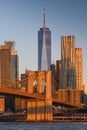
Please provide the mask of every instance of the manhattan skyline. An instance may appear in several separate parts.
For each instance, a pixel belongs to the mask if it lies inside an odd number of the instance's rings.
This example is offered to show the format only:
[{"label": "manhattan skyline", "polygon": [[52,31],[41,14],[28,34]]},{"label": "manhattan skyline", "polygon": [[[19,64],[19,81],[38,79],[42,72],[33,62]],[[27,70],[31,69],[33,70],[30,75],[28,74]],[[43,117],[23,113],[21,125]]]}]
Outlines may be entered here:
[{"label": "manhattan skyline", "polygon": [[[43,15],[44,1],[42,0],[0,0],[0,44],[4,44],[4,41],[13,40],[15,40],[16,44],[16,48],[18,52],[19,58],[19,68],[20,73],[24,73],[24,72],[27,66],[29,70],[37,70],[38,68],[38,32],[39,28],[43,27]],[[86,87],[87,85],[87,36],[87,14],[86,16],[87,8],[87,0],[46,0],[46,26],[49,27],[52,33],[52,60],[51,58],[52,64],[57,62],[55,61],[61,59],[61,36],[66,35],[74,35],[75,39],[76,47],[81,47],[83,50],[83,69],[84,83]]]}]

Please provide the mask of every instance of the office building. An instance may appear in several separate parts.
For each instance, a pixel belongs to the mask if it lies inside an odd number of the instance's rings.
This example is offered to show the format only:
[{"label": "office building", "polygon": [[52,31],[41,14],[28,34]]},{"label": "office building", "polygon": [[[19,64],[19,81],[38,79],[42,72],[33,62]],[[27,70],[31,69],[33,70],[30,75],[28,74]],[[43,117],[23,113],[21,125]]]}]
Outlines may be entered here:
[{"label": "office building", "polygon": [[58,88],[62,88],[60,86],[60,81],[61,77],[60,79],[61,75],[61,60],[57,60],[56,63],[56,72],[58,84]]},{"label": "office building", "polygon": [[76,89],[76,74],[75,59],[75,37],[73,36],[62,36],[61,39],[61,88],[65,89],[68,88]]},{"label": "office building", "polygon": [[[11,82],[14,83],[15,83],[15,89],[19,87],[16,83],[19,79],[19,61],[18,54],[16,50],[16,45],[15,41],[4,41],[5,45],[9,45],[11,49]],[[17,98],[13,97],[9,96],[11,97],[7,96],[9,97],[6,97],[5,106],[6,110],[10,109],[11,111],[15,112],[16,107],[15,107],[17,102],[19,101]]]},{"label": "office building", "polygon": [[75,48],[75,52],[76,64],[76,89],[80,90],[84,90],[83,83],[83,61],[82,48]]},{"label": "office building", "polygon": [[51,30],[50,32],[49,28],[46,27],[45,14],[45,7],[44,10],[44,25],[42,29],[41,27],[39,31],[38,32],[38,70],[50,70],[51,60]]},{"label": "office building", "polygon": [[8,84],[11,80],[11,53],[10,46],[8,45],[0,45],[0,86],[2,86],[2,87]]},{"label": "office building", "polygon": [[[10,86],[6,85],[9,84],[11,81],[11,50],[9,45],[0,45],[0,87],[6,88]],[[0,96],[0,111],[4,112],[5,110],[5,104],[4,106],[6,98],[7,97],[5,97],[1,95]]]},{"label": "office building", "polygon": [[14,84],[15,83],[18,81],[19,77],[19,61],[18,54],[16,50],[16,45],[15,41],[4,41],[5,43],[5,45],[9,45],[11,48],[11,80]]}]

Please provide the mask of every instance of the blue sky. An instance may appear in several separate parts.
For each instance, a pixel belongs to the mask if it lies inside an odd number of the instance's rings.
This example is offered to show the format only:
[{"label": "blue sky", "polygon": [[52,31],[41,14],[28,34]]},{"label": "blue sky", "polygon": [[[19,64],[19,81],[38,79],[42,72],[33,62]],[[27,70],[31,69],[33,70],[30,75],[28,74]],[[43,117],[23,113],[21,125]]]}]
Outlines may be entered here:
[{"label": "blue sky", "polygon": [[[37,58],[38,52],[37,54],[38,36],[38,31],[43,25],[43,10],[44,0],[0,0],[0,44],[4,44],[4,40],[15,40],[16,44],[16,48],[18,52],[19,56],[19,65],[20,73],[24,73],[27,66],[29,70],[37,70],[38,56]],[[84,83],[87,87],[87,0],[46,0],[46,26],[49,27],[52,32],[52,63],[55,63],[61,56],[61,36],[64,35],[74,35],[76,39],[76,47],[81,47],[83,50],[83,61],[84,65],[83,67],[84,71],[83,76],[84,74]]]}]

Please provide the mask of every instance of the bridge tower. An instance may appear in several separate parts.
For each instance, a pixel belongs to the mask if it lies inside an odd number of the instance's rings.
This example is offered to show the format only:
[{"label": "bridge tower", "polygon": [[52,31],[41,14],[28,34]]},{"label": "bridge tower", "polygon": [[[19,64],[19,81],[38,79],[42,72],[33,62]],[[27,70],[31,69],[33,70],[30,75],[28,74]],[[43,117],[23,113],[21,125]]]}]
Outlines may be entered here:
[{"label": "bridge tower", "polygon": [[28,87],[27,92],[30,94],[34,94],[33,85],[33,83],[36,79],[37,85],[37,93],[39,96],[44,94],[41,92],[43,91],[42,88],[42,83],[44,79],[46,83],[45,93],[44,96],[45,96],[44,100],[42,99],[31,99],[27,101],[27,120],[30,121],[51,121],[52,119],[52,94],[51,79],[51,71],[35,71],[37,72],[32,71],[28,73]]}]

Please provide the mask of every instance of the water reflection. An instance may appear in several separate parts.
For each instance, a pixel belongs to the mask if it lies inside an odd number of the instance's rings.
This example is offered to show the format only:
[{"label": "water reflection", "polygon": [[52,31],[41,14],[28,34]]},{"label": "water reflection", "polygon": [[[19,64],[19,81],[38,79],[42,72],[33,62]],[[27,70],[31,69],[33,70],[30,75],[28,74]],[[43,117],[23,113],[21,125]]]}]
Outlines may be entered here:
[{"label": "water reflection", "polygon": [[87,123],[0,123],[0,130],[87,130]]}]

